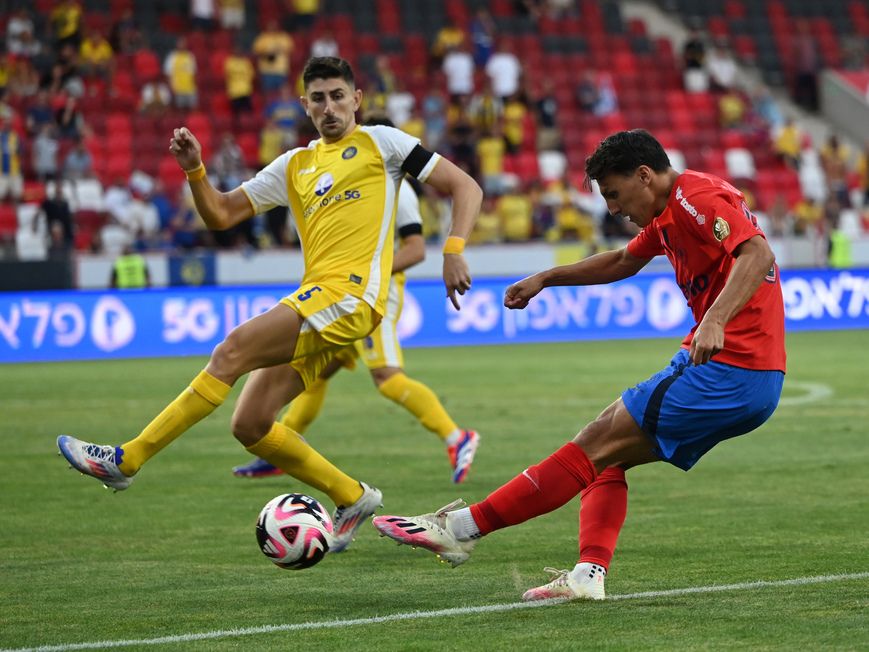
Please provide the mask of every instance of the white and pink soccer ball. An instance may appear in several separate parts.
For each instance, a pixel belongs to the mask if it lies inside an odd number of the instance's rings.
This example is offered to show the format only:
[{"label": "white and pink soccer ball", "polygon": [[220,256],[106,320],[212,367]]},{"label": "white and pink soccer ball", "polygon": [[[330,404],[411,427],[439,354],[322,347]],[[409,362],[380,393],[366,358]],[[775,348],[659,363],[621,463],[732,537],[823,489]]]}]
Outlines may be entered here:
[{"label": "white and pink soccer ball", "polygon": [[302,494],[283,494],[269,501],[261,511],[256,524],[256,537],[261,550],[275,565],[285,569],[299,570],[311,567],[321,561],[332,545],[333,525],[330,515],[316,499]]}]

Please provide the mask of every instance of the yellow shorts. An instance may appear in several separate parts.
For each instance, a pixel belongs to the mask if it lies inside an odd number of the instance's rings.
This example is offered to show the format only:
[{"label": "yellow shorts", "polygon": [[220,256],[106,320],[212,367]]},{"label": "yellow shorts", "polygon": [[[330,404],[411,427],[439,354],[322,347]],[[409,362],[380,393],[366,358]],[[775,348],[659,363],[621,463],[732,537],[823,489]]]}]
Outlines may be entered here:
[{"label": "yellow shorts", "polygon": [[368,335],[379,324],[381,317],[363,300],[336,289],[316,284],[306,284],[280,301],[296,311],[303,319],[296,345],[294,360],[291,364],[301,376],[307,388],[315,381],[339,350]]},{"label": "yellow shorts", "polygon": [[354,346],[360,358],[370,370],[388,367],[403,368],[404,364],[402,351],[397,334],[396,322],[386,316],[371,334],[355,342]]}]

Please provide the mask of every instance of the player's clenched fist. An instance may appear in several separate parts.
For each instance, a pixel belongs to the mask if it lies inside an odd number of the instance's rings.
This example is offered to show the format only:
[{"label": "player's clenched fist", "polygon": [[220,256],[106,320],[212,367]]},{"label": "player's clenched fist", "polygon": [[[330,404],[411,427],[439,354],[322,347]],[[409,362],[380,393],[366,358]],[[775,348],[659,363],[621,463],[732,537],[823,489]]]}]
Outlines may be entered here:
[{"label": "player's clenched fist", "polygon": [[185,127],[174,129],[173,136],[170,141],[170,151],[176,159],[183,170],[191,170],[199,166],[201,162],[201,145],[192,133]]},{"label": "player's clenched fist", "polygon": [[539,293],[543,288],[542,279],[537,275],[533,275],[523,279],[509,287],[506,292],[504,302],[505,307],[512,309],[521,309],[526,307],[531,299]]}]

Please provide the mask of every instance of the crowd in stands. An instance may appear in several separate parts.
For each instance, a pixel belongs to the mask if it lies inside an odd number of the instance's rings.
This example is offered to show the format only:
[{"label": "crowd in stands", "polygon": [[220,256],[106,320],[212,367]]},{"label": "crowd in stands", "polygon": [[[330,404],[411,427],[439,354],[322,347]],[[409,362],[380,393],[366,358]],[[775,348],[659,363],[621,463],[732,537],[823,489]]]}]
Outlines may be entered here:
[{"label": "crowd in stands", "polygon": [[[199,220],[180,171],[164,147],[174,126],[186,125],[201,138],[210,177],[217,189],[231,190],[285,150],[307,142],[315,133],[299,103],[301,66],[309,56],[347,56],[356,68],[358,85],[364,92],[363,114],[382,114],[478,178],[486,197],[471,243],[574,241],[593,249],[633,235],[629,223],[609,215],[599,194],[583,185],[582,162],[595,138],[620,128],[655,125],[635,124],[631,116],[644,114],[640,89],[626,87],[640,76],[624,76],[619,55],[604,65],[543,73],[527,59],[560,21],[578,21],[590,3],[522,0],[509,4],[509,11],[541,28],[542,36],[524,40],[502,31],[484,3],[473,3],[475,10],[449,14],[444,24],[425,45],[424,59],[414,66],[393,51],[360,54],[337,37],[318,0],[283,0],[276,11],[250,17],[245,0],[190,0],[186,13],[160,16],[164,57],[149,43],[157,36],[142,26],[131,0],[112,0],[112,14],[90,14],[75,0],[44,0],[0,16],[7,38],[0,66],[0,237],[11,237],[10,220],[35,253],[63,253],[74,249],[113,253],[134,250],[293,246],[295,239],[285,210],[277,209],[229,232],[211,234]],[[665,129],[662,138],[677,169],[690,166],[726,176],[742,189],[773,235],[823,234],[838,227],[845,210],[852,230],[869,230],[869,145],[857,152],[832,136],[824,143],[812,143],[769,88],[759,83],[748,88],[727,43],[695,29],[679,55],[656,61],[683,74],[672,107],[693,95],[708,116],[690,117],[692,127],[715,130],[714,137],[688,150]],[[817,68],[811,36],[800,29],[794,40],[796,60],[804,62],[794,84],[794,99],[809,111],[817,108]],[[449,211],[428,189],[421,199],[426,237],[438,240]],[[681,107],[665,117],[678,131]],[[592,127],[577,145],[577,125]],[[666,47],[653,56],[667,57]]]}]

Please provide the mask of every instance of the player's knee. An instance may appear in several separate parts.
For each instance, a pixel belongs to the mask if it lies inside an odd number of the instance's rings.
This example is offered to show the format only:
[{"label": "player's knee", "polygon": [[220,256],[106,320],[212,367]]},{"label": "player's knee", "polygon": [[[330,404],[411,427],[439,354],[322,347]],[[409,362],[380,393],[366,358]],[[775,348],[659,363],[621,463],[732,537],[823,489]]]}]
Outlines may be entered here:
[{"label": "player's knee", "polygon": [[234,436],[239,442],[248,447],[260,441],[269,431],[272,425],[272,421],[261,415],[242,412],[237,412],[233,414],[231,422],[231,429]]},{"label": "player's knee", "polygon": [[224,377],[239,377],[243,372],[242,370],[244,358],[243,349],[239,340],[239,337],[234,329],[214,350],[211,356],[210,365]]}]

